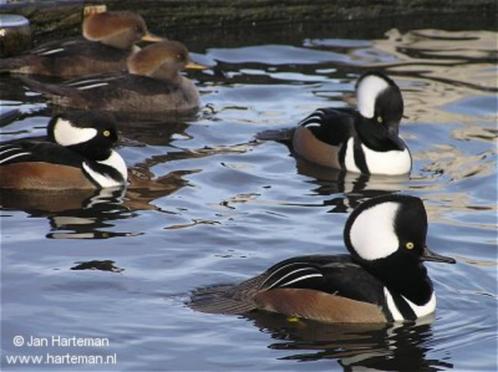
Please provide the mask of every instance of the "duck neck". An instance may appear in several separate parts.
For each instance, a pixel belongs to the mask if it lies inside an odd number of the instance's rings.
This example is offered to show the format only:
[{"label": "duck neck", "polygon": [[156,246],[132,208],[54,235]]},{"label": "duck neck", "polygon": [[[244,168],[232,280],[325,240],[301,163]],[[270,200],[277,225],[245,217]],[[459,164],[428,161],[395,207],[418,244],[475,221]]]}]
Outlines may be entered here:
[{"label": "duck neck", "polygon": [[358,116],[355,122],[355,128],[362,143],[372,150],[384,152],[395,150],[402,151],[405,147],[402,140],[398,137],[389,136],[387,129],[379,124],[375,123],[371,120]]},{"label": "duck neck", "polygon": [[426,305],[431,299],[433,292],[433,286],[431,281],[427,274],[427,270],[421,262],[415,263],[404,264],[397,262],[388,262],[390,259],[383,259],[382,262],[376,262],[374,267],[367,268],[371,273],[381,280],[391,293],[402,295],[401,296],[418,306]]},{"label": "duck neck", "polygon": [[181,85],[182,77],[176,69],[169,68],[162,66],[156,70],[149,75],[150,77],[155,79],[160,80],[177,85]]},{"label": "duck neck", "polygon": [[87,142],[86,143],[76,144],[77,145],[68,146],[69,149],[78,153],[85,158],[95,161],[103,161],[109,158],[112,153],[112,149],[108,147],[100,146]]}]

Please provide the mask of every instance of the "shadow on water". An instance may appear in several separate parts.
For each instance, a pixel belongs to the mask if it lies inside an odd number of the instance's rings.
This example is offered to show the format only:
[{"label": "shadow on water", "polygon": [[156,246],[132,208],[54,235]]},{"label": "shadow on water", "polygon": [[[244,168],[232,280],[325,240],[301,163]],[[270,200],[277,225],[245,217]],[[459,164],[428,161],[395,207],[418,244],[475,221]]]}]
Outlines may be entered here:
[{"label": "shadow on water", "polygon": [[271,349],[284,350],[286,355],[279,359],[286,360],[295,360],[303,362],[316,361],[326,359],[336,359],[341,366],[348,371],[360,367],[378,370],[394,370],[433,371],[452,368],[453,364],[445,361],[431,358],[427,355],[431,348],[430,342],[433,336],[431,326],[433,318],[427,318],[412,324],[338,324],[334,325],[305,320],[290,320],[283,316],[265,312],[253,312],[244,316],[263,332],[269,334],[276,341],[267,346]]}]

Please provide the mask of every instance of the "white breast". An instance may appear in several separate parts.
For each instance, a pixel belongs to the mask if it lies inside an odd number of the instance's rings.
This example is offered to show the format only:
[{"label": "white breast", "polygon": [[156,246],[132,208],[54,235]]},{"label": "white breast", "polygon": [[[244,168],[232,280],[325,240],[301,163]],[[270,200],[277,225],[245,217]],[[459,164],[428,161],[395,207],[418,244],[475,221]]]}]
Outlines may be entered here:
[{"label": "white breast", "polygon": [[[433,313],[436,308],[436,299],[435,292],[433,292],[430,299],[426,304],[422,305],[417,305],[412,302],[402,295],[402,297],[407,303],[418,318],[426,316]],[[392,316],[395,321],[403,321],[405,320],[395,304],[391,294],[389,290],[384,286],[384,293],[388,308]]]},{"label": "white breast", "polygon": [[361,173],[360,169],[357,167],[354,158],[354,139],[352,136],[348,141],[346,146],[345,159],[344,159],[346,170],[352,172]]},{"label": "white breast", "polygon": [[371,174],[394,175],[400,175],[409,173],[411,168],[411,156],[407,148],[402,151],[395,150],[383,152],[379,152],[372,150],[363,144],[361,146],[365,156],[365,160],[369,171]]}]

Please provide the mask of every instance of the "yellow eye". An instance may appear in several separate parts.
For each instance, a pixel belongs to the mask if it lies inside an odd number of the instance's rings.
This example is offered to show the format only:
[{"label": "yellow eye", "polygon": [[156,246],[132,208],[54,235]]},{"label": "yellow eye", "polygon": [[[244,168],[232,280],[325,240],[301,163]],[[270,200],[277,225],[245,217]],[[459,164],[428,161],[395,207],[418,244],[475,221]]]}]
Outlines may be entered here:
[{"label": "yellow eye", "polygon": [[104,137],[109,137],[111,134],[112,133],[108,130],[104,130],[102,133]]},{"label": "yellow eye", "polygon": [[383,120],[381,116],[379,116],[377,117],[377,121],[380,125],[383,121]]},{"label": "yellow eye", "polygon": [[405,246],[406,248],[406,249],[410,250],[414,248],[414,243],[412,242],[407,242]]}]

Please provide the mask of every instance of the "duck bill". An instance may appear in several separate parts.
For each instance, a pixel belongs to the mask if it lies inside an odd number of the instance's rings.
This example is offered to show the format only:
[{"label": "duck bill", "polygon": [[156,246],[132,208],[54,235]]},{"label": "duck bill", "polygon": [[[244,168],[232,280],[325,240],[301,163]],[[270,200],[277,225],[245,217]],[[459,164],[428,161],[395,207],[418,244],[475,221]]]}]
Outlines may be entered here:
[{"label": "duck bill", "polygon": [[208,67],[201,64],[200,64],[190,61],[185,67],[186,69],[197,70],[204,70],[208,68]]},{"label": "duck bill", "polygon": [[393,139],[397,139],[399,135],[399,123],[389,123],[387,127],[388,136]]},{"label": "duck bill", "polygon": [[142,37],[142,39],[140,40],[147,42],[159,42],[167,40],[167,39],[161,37],[148,32]]},{"label": "duck bill", "polygon": [[456,260],[450,257],[439,255],[432,251],[426,246],[422,255],[421,258],[422,261],[428,261],[445,263],[454,264],[456,263]]}]

